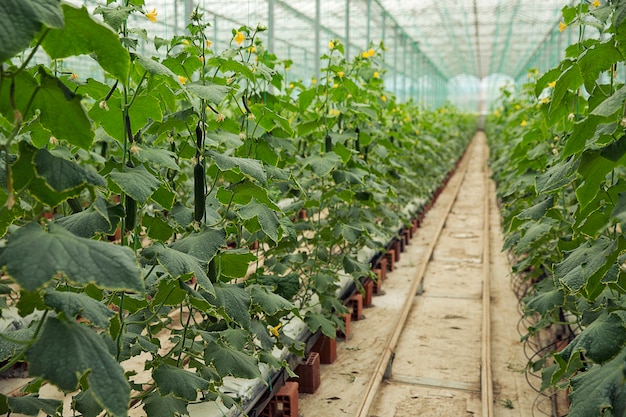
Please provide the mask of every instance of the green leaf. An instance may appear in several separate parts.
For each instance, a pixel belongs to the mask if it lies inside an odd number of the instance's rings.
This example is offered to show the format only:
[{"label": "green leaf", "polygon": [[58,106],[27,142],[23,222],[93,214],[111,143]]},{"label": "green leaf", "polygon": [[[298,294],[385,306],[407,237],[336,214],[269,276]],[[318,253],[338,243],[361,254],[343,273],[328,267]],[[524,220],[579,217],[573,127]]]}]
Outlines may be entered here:
[{"label": "green leaf", "polygon": [[102,68],[125,84],[130,68],[130,56],[127,50],[122,46],[119,36],[108,27],[101,24],[92,18],[85,7],[78,8],[68,4],[62,4],[65,20],[65,28],[50,30],[41,45],[52,59],[56,59],[79,55],[91,55],[96,59]]},{"label": "green leaf", "polygon": [[[29,114],[33,114],[38,109],[40,113],[39,119],[43,127],[47,129],[58,139],[66,140],[71,144],[89,150],[93,142],[94,136],[91,123],[81,102],[82,97],[71,90],[59,79],[41,71],[41,82],[33,101]],[[63,113],[63,117],[58,116]]]},{"label": "green leaf", "polygon": [[63,12],[59,0],[5,0],[0,3],[0,25],[3,29],[0,32],[0,62],[5,61],[29,46],[30,42],[39,32],[42,25],[52,28],[62,28],[64,24]]},{"label": "green leaf", "polygon": [[161,63],[152,58],[146,57],[139,54],[135,54],[137,61],[146,71],[152,75],[162,75],[176,80],[177,78],[176,74],[170,69]]},{"label": "green leaf", "polygon": [[621,53],[615,46],[613,39],[609,42],[601,43],[585,50],[579,57],[578,64],[584,79],[584,84],[587,91],[592,91],[595,84],[598,79],[601,72],[610,70],[612,65],[623,60]]},{"label": "green leaf", "polygon": [[278,295],[271,292],[265,286],[253,285],[247,288],[249,288],[252,300],[252,303],[258,305],[264,313],[273,316],[278,313],[282,313],[286,314],[292,311],[297,311],[295,305]]},{"label": "green leaf", "polygon": [[189,415],[187,408],[188,402],[169,395],[163,397],[158,392],[154,392],[143,399],[143,407],[147,416],[154,417],[168,417]]},{"label": "green leaf", "polygon": [[187,274],[193,274],[201,287],[210,294],[214,294],[214,288],[205,271],[205,266],[203,261],[188,254],[157,243],[142,250],[142,255],[148,259],[156,259],[167,271],[172,277],[177,278]]},{"label": "green leaf", "polygon": [[[14,343],[4,338],[0,337],[0,363],[13,357],[15,354],[24,350],[26,343]],[[15,330],[7,330],[2,333],[13,340],[14,340],[27,342],[35,336],[35,327],[26,327]],[[6,312],[3,318],[6,319]]]},{"label": "green leaf", "polygon": [[591,138],[593,138],[596,134],[597,129],[603,118],[591,115],[575,123],[572,132],[565,145],[562,156],[565,158],[578,153],[584,150],[586,142]]},{"label": "green leaf", "polygon": [[127,20],[134,8],[129,6],[127,7],[119,6],[114,8],[112,7],[99,6],[94,9],[93,14],[95,15],[100,13],[103,17],[103,21],[107,24],[114,30],[118,32],[122,32],[123,25]]},{"label": "green leaf", "polygon": [[210,261],[221,247],[225,245],[226,241],[226,234],[224,229],[206,229],[200,232],[194,233],[174,242],[170,246],[171,248],[185,253],[205,262]]},{"label": "green leaf", "polygon": [[78,237],[54,223],[49,224],[47,233],[37,223],[29,223],[10,235],[5,249],[0,256],[0,263],[22,288],[33,292],[61,273],[71,281],[82,284],[94,283],[100,287],[113,290],[126,290],[143,293],[144,287],[139,267],[132,250],[128,248]]},{"label": "green leaf", "polygon": [[[123,144],[125,139],[125,129],[124,124],[121,120],[122,108],[122,102],[121,95],[116,91],[107,102],[109,109],[102,108],[98,105],[93,105],[89,112],[91,118],[98,121],[106,132],[120,143]],[[151,122],[156,121],[162,121],[163,117],[163,111],[161,106],[160,99],[143,90],[135,98],[132,106],[128,109],[128,113],[131,123],[131,128],[134,134]]]},{"label": "green leaf", "polygon": [[559,162],[549,169],[544,173],[537,177],[535,186],[537,193],[548,193],[563,188],[574,180],[577,166],[579,161],[575,158],[569,158],[571,160]]},{"label": "green leaf", "polygon": [[229,347],[223,346],[215,342],[207,344],[204,355],[206,363],[212,363],[221,376],[230,375],[234,377],[252,379],[261,378],[261,375],[256,358],[247,353]]},{"label": "green leaf", "polygon": [[583,82],[582,74],[579,66],[575,63],[571,63],[569,67],[563,70],[556,83],[552,96],[550,104],[550,113],[552,113],[558,106],[562,104],[563,98],[568,90],[577,90]]},{"label": "green leaf", "polygon": [[605,100],[589,114],[593,115],[607,117],[614,115],[617,111],[622,110],[626,99],[626,86],[623,86]]},{"label": "green leaf", "polygon": [[580,373],[570,380],[572,391],[570,395],[571,402],[568,417],[584,417],[605,415],[622,416],[626,415],[626,385],[624,381],[626,350],[623,350],[621,354],[614,359],[602,365],[592,366],[588,371]]},{"label": "green leaf", "polygon": [[180,167],[176,164],[175,159],[174,153],[167,150],[163,149],[148,148],[144,146],[140,146],[138,151],[136,157],[141,162],[154,164],[160,166],[171,169],[175,171],[180,171]]},{"label": "green leaf", "polygon": [[229,250],[222,252],[217,256],[215,261],[222,275],[223,275],[229,278],[241,278],[246,276],[250,262],[256,261],[257,257],[253,253],[246,249],[236,249],[234,250]]},{"label": "green leaf", "polygon": [[582,209],[584,208],[592,201],[599,192],[601,184],[606,181],[606,176],[617,166],[626,165],[626,136],[622,136],[618,141],[610,144],[599,150],[587,151],[582,155],[581,161],[579,167],[579,172],[584,181],[576,190],[576,195]]},{"label": "green leaf", "polygon": [[258,278],[259,282],[264,285],[271,286],[276,294],[290,301],[300,290],[300,276],[296,273],[289,273],[284,276],[276,275],[264,275]]},{"label": "green leaf", "polygon": [[74,406],[77,411],[82,414],[82,417],[98,417],[102,413],[103,409],[92,395],[91,388],[80,392],[72,398]]},{"label": "green leaf", "polygon": [[259,203],[264,205],[277,212],[281,210],[270,198],[268,194],[268,187],[261,187],[250,181],[245,181],[237,184],[229,189],[234,193],[233,200],[234,203],[242,205],[246,205],[250,203],[254,197]]},{"label": "green leaf", "polygon": [[130,401],[130,387],[125,377],[123,369],[111,354],[104,340],[96,333],[88,327],[72,321],[67,322],[54,318],[48,317],[37,341],[26,353],[29,360],[29,373],[34,376],[40,376],[67,392],[77,389],[80,380],[85,374],[95,400],[114,417],[126,417]]},{"label": "green leaf", "polygon": [[61,410],[63,405],[62,401],[58,400],[40,398],[35,395],[27,395],[29,396],[17,397],[8,397],[8,404],[10,408],[14,413],[32,416],[37,416],[40,410],[44,412],[47,415],[57,415]]},{"label": "green leaf", "polygon": [[544,316],[555,309],[563,306],[565,299],[565,294],[562,288],[556,288],[553,279],[544,279],[536,285],[536,292],[525,299],[525,308],[524,310],[526,314],[534,312],[537,312]]},{"label": "green leaf", "polygon": [[567,258],[561,262],[555,265],[554,272],[555,278],[572,291],[578,291],[586,285],[588,279],[602,268],[607,268],[607,258],[616,251],[617,245],[615,241],[605,237],[601,237],[594,242],[586,241],[568,254]]},{"label": "green leaf", "polygon": [[79,317],[86,319],[96,327],[105,328],[109,328],[109,320],[115,315],[114,311],[110,310],[107,306],[83,293],[63,292],[48,288],[44,297],[44,303],[59,313],[63,312],[68,319],[75,319]]},{"label": "green leaf", "polygon": [[225,311],[231,319],[245,329],[249,329],[251,324],[250,312],[249,311],[251,303],[251,296],[246,290],[234,284],[215,285],[215,297],[207,297],[208,301],[217,306],[223,307]]},{"label": "green leaf", "polygon": [[195,401],[198,397],[198,391],[207,390],[209,387],[209,382],[190,371],[166,364],[163,364],[155,368],[152,375],[160,394],[163,396],[172,395],[177,398],[189,401]]},{"label": "green leaf", "polygon": [[519,240],[515,248],[514,253],[519,254],[524,253],[530,250],[532,246],[536,244],[539,241],[554,228],[558,226],[558,223],[552,219],[544,219],[544,221],[537,222],[531,221],[525,223],[526,230],[524,231],[523,235]]},{"label": "green leaf", "polygon": [[516,217],[520,219],[531,220],[539,220],[544,216],[548,209],[552,208],[554,204],[554,196],[550,195],[538,203],[520,212]]},{"label": "green leaf", "polygon": [[312,333],[316,333],[320,328],[324,335],[334,339],[336,336],[336,328],[334,323],[321,314],[308,311],[305,316],[304,321],[309,329]]},{"label": "green leaf", "polygon": [[196,96],[200,98],[208,101],[214,104],[218,104],[222,102],[232,89],[230,87],[223,85],[213,84],[203,85],[199,83],[189,83],[184,86],[184,88]]},{"label": "green leaf", "polygon": [[603,363],[615,357],[622,349],[626,341],[626,330],[623,319],[618,314],[603,314],[587,327],[571,341],[565,349],[559,354],[567,361],[573,353],[579,351],[585,354],[585,357],[590,359],[597,363]]},{"label": "green leaf", "polygon": [[98,197],[95,203],[86,210],[61,218],[55,221],[64,228],[77,236],[85,238],[90,238],[99,233],[108,233],[112,232],[112,224],[108,216],[107,211],[106,203],[102,197]]},{"label": "green leaf", "polygon": [[155,190],[159,188],[160,184],[160,180],[146,170],[146,169],[142,164],[134,168],[126,168],[124,172],[114,171],[110,173],[111,180],[121,188],[124,192],[135,200],[142,204],[146,203]]},{"label": "green leaf", "polygon": [[245,220],[256,219],[265,234],[276,243],[280,240],[279,231],[280,223],[275,211],[272,210],[265,205],[260,203],[253,199],[250,203],[240,208],[238,212],[240,217]]},{"label": "green leaf", "polygon": [[315,175],[321,178],[327,176],[332,170],[336,168],[340,165],[342,161],[340,156],[333,152],[329,152],[322,156],[311,156],[305,160],[305,166],[309,166]]},{"label": "green leaf", "polygon": [[267,175],[260,161],[254,159],[233,157],[220,154],[214,151],[208,151],[207,156],[212,159],[221,171],[225,171],[237,168],[245,175],[257,181],[262,184],[267,184]]},{"label": "green leaf", "polygon": [[91,170],[83,167],[74,162],[53,155],[45,149],[38,149],[35,154],[33,160],[37,175],[46,181],[52,190],[61,193],[72,191],[77,189],[81,189],[88,185],[106,187],[106,182],[103,177]]}]

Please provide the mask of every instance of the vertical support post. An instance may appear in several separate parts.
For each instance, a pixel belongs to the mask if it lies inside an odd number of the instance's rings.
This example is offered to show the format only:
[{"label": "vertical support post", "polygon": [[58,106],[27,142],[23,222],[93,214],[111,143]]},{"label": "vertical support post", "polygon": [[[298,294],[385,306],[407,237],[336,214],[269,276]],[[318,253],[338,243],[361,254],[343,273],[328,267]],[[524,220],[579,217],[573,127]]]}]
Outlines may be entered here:
[{"label": "vertical support post", "polygon": [[366,37],[366,44],[364,48],[366,50],[368,49],[371,41],[371,0],[367,0],[367,17],[366,21],[367,26]]},{"label": "vertical support post", "polygon": [[407,56],[409,51],[407,49],[407,37],[403,35],[402,39],[403,53],[403,80],[402,86],[403,92],[403,99],[406,100],[407,98]]},{"label": "vertical support post", "polygon": [[315,77],[319,79],[320,69],[320,61],[319,59],[321,55],[321,44],[320,46],[321,40],[321,0],[316,0],[315,19],[315,58],[314,56],[315,62]]},{"label": "vertical support post", "polygon": [[219,34],[218,23],[218,19],[216,15],[214,15],[213,20],[213,40],[212,38],[213,46],[213,50],[215,51],[219,50],[218,47],[218,38]]},{"label": "vertical support post", "polygon": [[381,51],[381,53],[383,57],[383,62],[386,62],[386,51],[387,47],[386,40],[386,29],[387,13],[384,9],[383,11],[382,20],[382,26],[381,30],[382,32],[382,36],[381,40],[385,46],[385,50]]},{"label": "vertical support post", "polygon": [[272,54],[274,51],[275,33],[275,29],[274,29],[276,25],[274,12],[275,0],[268,0],[268,32],[267,51]]},{"label": "vertical support post", "polygon": [[398,71],[397,67],[398,57],[399,44],[398,37],[398,28],[397,23],[394,27],[394,48],[393,71],[393,88],[395,93],[398,94],[398,85],[397,81],[398,77]]},{"label": "vertical support post", "polygon": [[350,0],[345,0],[345,37],[344,48],[346,59],[350,59]]}]

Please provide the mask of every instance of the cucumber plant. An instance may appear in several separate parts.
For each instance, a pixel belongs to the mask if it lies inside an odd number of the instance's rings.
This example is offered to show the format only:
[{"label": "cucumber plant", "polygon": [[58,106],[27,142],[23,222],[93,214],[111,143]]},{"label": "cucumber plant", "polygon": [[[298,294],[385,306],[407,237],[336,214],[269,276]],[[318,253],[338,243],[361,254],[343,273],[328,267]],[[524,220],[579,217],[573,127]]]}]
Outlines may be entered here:
[{"label": "cucumber plant", "polygon": [[514,271],[524,274],[535,286],[525,300],[525,314],[536,318],[528,335],[557,324],[565,324],[572,332],[566,335],[567,346],[530,364],[535,369],[543,369],[542,389],[568,389],[571,402],[569,416],[623,415],[626,390],[623,377],[626,337],[624,309],[624,199],[626,195],[624,169],[625,88],[618,68],[622,67],[626,50],[624,39],[626,4],[610,1],[603,5],[584,2],[563,8],[562,29],[578,31],[578,41],[567,48],[565,59],[555,68],[541,75],[529,74],[534,79],[519,95],[506,97],[490,119],[488,130],[493,152],[492,163],[501,201],[506,237],[505,247],[518,256]]},{"label": "cucumber plant", "polygon": [[[234,28],[230,47],[218,53],[212,49],[204,16],[196,9],[184,36],[149,39],[146,31],[132,26],[134,19],[156,20],[156,11],[146,10],[143,0],[110,1],[92,11],[54,0],[7,0],[0,21],[13,35],[0,46],[0,265],[3,269],[0,300],[2,316],[19,316],[22,328],[0,332],[0,371],[24,362],[31,378],[20,397],[0,396],[0,410],[4,412],[62,414],[63,403],[39,395],[43,383],[50,383],[72,396],[72,412],[88,415],[126,416],[131,403],[152,417],[188,413],[188,403],[213,400],[229,409],[242,404],[222,391],[226,376],[263,380],[261,369],[288,367],[274,349],[303,353],[303,345],[284,330],[288,321],[302,319],[310,329],[334,336],[343,307],[335,294],[346,274],[355,280],[370,273],[367,259],[358,258],[361,247],[378,250],[412,214],[398,210],[417,195],[427,198],[459,156],[472,133],[472,117],[449,113],[443,122],[439,112],[396,101],[384,88],[375,49],[349,62],[337,40],[325,57],[324,82],[285,84],[285,74],[291,63],[268,52],[258,38],[264,26]],[[65,58],[88,54],[102,70],[101,78],[74,73]],[[144,56],[139,45],[152,42],[156,56]],[[129,371],[132,363],[142,363],[144,372]]]}]

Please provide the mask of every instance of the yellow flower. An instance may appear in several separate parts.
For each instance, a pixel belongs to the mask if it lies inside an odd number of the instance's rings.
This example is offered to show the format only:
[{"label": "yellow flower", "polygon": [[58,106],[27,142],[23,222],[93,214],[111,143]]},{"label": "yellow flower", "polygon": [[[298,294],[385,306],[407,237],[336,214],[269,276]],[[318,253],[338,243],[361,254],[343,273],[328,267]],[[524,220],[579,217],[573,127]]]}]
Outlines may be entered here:
[{"label": "yellow flower", "polygon": [[190,43],[188,39],[184,39],[183,38],[182,43],[187,46],[191,44]]},{"label": "yellow flower", "polygon": [[501,113],[499,110],[495,110],[494,113],[494,114],[496,117],[500,117]]},{"label": "yellow flower", "polygon": [[242,32],[238,31],[233,39],[239,45],[241,45],[246,38],[245,36]]},{"label": "yellow flower", "polygon": [[333,41],[331,40],[328,45],[329,49],[332,50],[334,49],[335,45]]},{"label": "yellow flower", "polygon": [[289,86],[290,89],[293,89],[294,88],[294,84],[292,83],[290,83]]},{"label": "yellow flower", "polygon": [[363,58],[367,59],[369,56],[367,51],[363,51],[361,55],[362,55]]},{"label": "yellow flower", "polygon": [[280,323],[276,326],[272,327],[270,327],[270,333],[276,337],[280,337],[279,336],[278,330],[282,327],[282,323]]},{"label": "yellow flower", "polygon": [[554,88],[556,84],[556,81],[552,81],[554,82],[550,82],[548,85],[549,88]]},{"label": "yellow flower", "polygon": [[317,82],[316,78],[312,78],[311,80],[311,84],[316,84]]},{"label": "yellow flower", "polygon": [[251,46],[248,48],[248,52],[250,53],[254,53],[256,50],[255,46],[253,46],[255,45]]},{"label": "yellow flower", "polygon": [[328,114],[330,118],[331,117],[336,117],[340,115],[342,113],[339,110],[335,109],[330,109]]},{"label": "yellow flower", "polygon": [[518,104],[516,104],[515,107],[516,110],[518,110],[522,107]]},{"label": "yellow flower", "polygon": [[155,7],[154,9],[153,7],[152,11],[145,13],[146,18],[152,22],[155,23],[157,22],[157,16],[158,14]]},{"label": "yellow flower", "polygon": [[541,101],[543,104],[546,104],[550,102],[550,98],[548,97],[543,98]]},{"label": "yellow flower", "polygon": [[338,73],[337,71],[337,74],[339,78],[343,78],[344,77],[344,73],[343,71],[339,71]]},{"label": "yellow flower", "polygon": [[367,52],[369,57],[373,57],[375,54],[375,50],[373,49],[369,49]]},{"label": "yellow flower", "polygon": [[205,39],[205,44],[207,48],[211,48],[212,44],[213,44],[212,41],[211,41],[207,39],[206,41]]},{"label": "yellow flower", "polygon": [[382,95],[381,98],[382,101],[385,102],[387,101],[387,97],[384,95]]},{"label": "yellow flower", "polygon": [[338,88],[338,84],[336,83],[334,83],[333,86],[333,88]]},{"label": "yellow flower", "polygon": [[179,75],[178,78],[179,82],[184,85],[188,80],[187,78]]},{"label": "yellow flower", "polygon": [[565,23],[561,22],[559,24],[559,32],[563,32],[567,27],[567,25]]},{"label": "yellow flower", "polygon": [[521,121],[520,126],[524,127],[525,126],[527,125],[527,121],[526,120],[522,120],[522,123]]},{"label": "yellow flower", "polygon": [[70,79],[73,80],[74,80],[78,79],[78,75],[76,73],[72,73],[70,76]]},{"label": "yellow flower", "polygon": [[377,70],[375,73],[374,71],[373,77],[375,78],[379,78],[379,73]]},{"label": "yellow flower", "polygon": [[600,6],[600,2],[599,0],[595,0],[592,4],[594,8],[596,8]]}]

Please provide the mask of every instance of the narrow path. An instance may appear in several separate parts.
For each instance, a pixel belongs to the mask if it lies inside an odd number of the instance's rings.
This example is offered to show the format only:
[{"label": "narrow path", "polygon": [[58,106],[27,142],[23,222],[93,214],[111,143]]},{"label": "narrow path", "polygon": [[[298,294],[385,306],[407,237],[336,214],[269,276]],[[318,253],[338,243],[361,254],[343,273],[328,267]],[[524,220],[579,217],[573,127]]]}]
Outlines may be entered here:
[{"label": "narrow path", "polygon": [[521,371],[525,366],[516,326],[519,317],[516,308],[517,301],[509,287],[508,264],[505,255],[500,252],[502,242],[494,190],[487,174],[487,149],[484,135],[478,133],[462,162],[397,265],[383,285],[384,295],[374,298],[374,306],[364,311],[367,319],[352,323],[352,338],[338,345],[338,358],[334,365],[322,366],[322,385],[315,394],[301,394],[300,399],[300,417],[312,417],[321,415],[370,417],[439,416],[530,416],[531,406],[536,394],[528,387]]}]

